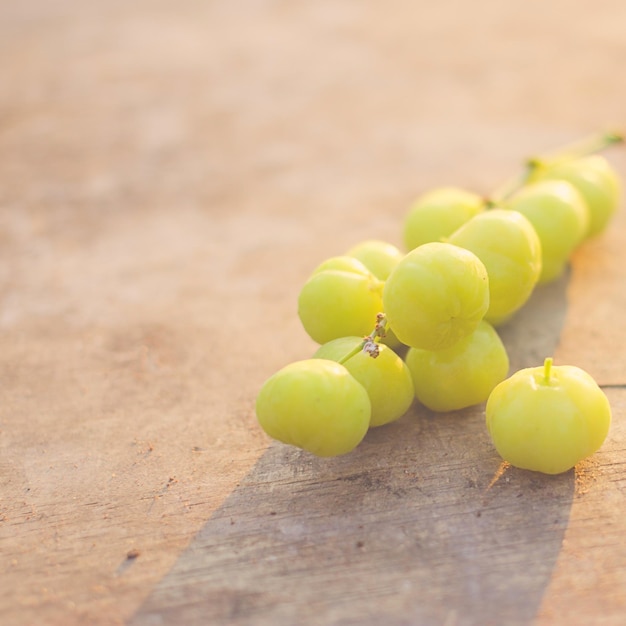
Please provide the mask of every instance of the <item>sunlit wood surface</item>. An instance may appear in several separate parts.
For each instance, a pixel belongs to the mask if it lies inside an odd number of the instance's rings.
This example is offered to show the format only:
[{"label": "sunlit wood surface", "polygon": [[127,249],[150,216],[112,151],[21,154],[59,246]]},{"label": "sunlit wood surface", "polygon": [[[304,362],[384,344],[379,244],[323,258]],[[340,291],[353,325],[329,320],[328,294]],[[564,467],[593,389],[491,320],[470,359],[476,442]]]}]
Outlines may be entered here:
[{"label": "sunlit wood surface", "polygon": [[[567,474],[549,477],[504,467],[486,435],[483,406],[438,416],[416,405],[402,420],[371,432],[357,450],[342,458],[321,460],[269,441],[256,424],[253,401],[264,379],[286,363],[309,356],[315,347],[299,325],[295,304],[300,286],[317,263],[371,237],[401,245],[401,222],[414,196],[438,185],[456,185],[486,194],[518,171],[525,158],[601,129],[626,127],[626,4],[617,0],[566,2],[411,2],[235,0],[231,1],[7,0],[0,3],[0,618],[2,626],[91,625],[419,625],[626,624],[626,446],[626,211],[622,209],[606,234],[581,248],[564,278],[537,291],[523,311],[501,330],[514,368],[540,364],[547,355],[588,370],[607,391],[615,416],[608,440],[598,453]],[[616,147],[606,155],[626,179],[626,149]]]}]

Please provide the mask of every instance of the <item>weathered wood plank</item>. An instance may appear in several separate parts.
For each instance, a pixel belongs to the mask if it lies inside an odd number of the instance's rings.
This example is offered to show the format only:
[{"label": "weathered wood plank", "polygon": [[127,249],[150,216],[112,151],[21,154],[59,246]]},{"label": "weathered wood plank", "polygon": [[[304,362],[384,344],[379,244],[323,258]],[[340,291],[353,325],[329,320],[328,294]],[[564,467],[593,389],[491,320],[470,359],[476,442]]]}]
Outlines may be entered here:
[{"label": "weathered wood plank", "polygon": [[[401,218],[414,195],[438,184],[457,184],[486,193],[510,175],[524,156],[622,119],[626,98],[621,82],[625,9],[619,0],[571,3],[443,2],[421,7],[407,0],[382,4],[351,2],[159,2],[10,0],[0,3],[0,546],[0,622],[3,626],[190,622],[322,623],[479,623],[505,616],[513,623],[624,622],[623,479],[625,248],[623,210],[611,231],[577,254],[571,275],[535,295],[532,304],[504,332],[514,368],[533,364],[547,353],[588,368],[608,389],[617,417],[606,447],[578,471],[550,480],[510,470],[492,484],[500,463],[486,438],[480,409],[437,417],[416,408],[399,423],[372,433],[354,455],[323,462],[267,442],[254,421],[254,396],[266,375],[313,350],[294,313],[298,287],[317,262],[373,235],[399,243]],[[610,158],[626,174],[626,158],[618,149]]]}]

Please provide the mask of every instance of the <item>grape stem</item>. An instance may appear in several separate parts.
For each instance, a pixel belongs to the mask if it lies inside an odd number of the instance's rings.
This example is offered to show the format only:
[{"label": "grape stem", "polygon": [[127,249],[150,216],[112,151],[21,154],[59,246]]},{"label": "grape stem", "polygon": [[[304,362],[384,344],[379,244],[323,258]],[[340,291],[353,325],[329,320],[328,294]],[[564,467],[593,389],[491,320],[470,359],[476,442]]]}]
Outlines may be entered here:
[{"label": "grape stem", "polygon": [[553,358],[549,357],[544,360],[544,378],[546,383],[549,383],[550,379],[551,370],[553,362]]},{"label": "grape stem", "polygon": [[380,351],[378,341],[386,336],[387,325],[386,316],[382,313],[378,313],[376,319],[376,324],[374,329],[371,334],[363,338],[363,341],[338,361],[339,364],[343,364],[358,353],[364,352],[373,358],[378,358]]},{"label": "grape stem", "polygon": [[565,146],[553,152],[530,158],[527,162],[527,167],[534,169],[544,166],[563,162],[588,156],[599,152],[615,144],[624,142],[624,137],[621,133],[615,132],[606,132],[608,133],[596,134]]},{"label": "grape stem", "polygon": [[491,209],[496,207],[507,200],[528,183],[535,171],[546,166],[569,161],[599,152],[615,144],[622,143],[625,139],[623,134],[616,132],[607,132],[600,134],[596,134],[565,146],[555,151],[527,159],[521,174],[507,182],[494,192],[485,202],[486,208]]},{"label": "grape stem", "polygon": [[526,185],[535,169],[535,165],[531,165],[531,160],[527,161],[521,174],[514,178],[508,181],[492,194],[490,198],[486,199],[485,204],[487,209],[495,208],[511,197],[519,190]]}]

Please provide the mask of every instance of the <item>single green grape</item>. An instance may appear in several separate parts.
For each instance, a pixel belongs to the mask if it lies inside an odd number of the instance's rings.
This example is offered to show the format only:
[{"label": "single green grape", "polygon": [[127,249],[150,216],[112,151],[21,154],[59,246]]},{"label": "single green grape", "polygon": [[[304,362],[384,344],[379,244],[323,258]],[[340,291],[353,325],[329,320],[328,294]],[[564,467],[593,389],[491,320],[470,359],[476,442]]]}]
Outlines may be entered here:
[{"label": "single green grape", "polygon": [[619,205],[621,197],[621,183],[618,175],[605,156],[594,154],[576,159],[559,161],[553,164],[539,164],[535,169],[531,178],[535,180],[551,179],[566,180],[572,184],[578,189],[588,206],[590,217],[589,224],[586,235],[587,239],[601,233],[605,230]]},{"label": "single green grape", "polygon": [[498,325],[509,318],[527,301],[538,281],[541,271],[541,245],[538,235],[529,220],[519,212],[500,209],[492,209],[476,216],[468,221],[450,236],[449,242],[471,251],[483,262],[489,277],[489,288],[490,304],[485,319],[494,325]]},{"label": "single green grape", "polygon": [[484,199],[475,193],[454,187],[441,187],[427,192],[418,197],[411,206],[405,218],[403,231],[404,243],[407,250],[411,250],[425,243],[443,241],[469,219],[483,211],[485,207]]},{"label": "single green grape", "polygon": [[580,192],[570,183],[564,180],[544,180],[524,186],[519,191],[506,201],[504,208],[518,211],[527,217],[533,226],[540,240],[542,255],[542,267],[538,282],[544,284],[553,281],[561,276],[574,249],[581,243],[587,232],[589,221],[589,210]]},{"label": "single green grape", "polygon": [[486,407],[486,426],[495,447],[504,460],[519,468],[552,474],[565,472],[598,450],[607,436],[611,421],[611,408],[607,397],[591,376],[583,370],[574,366],[552,366],[552,359],[547,358],[543,367],[528,368],[520,370],[496,386],[489,397]]},{"label": "single green grape", "polygon": [[366,390],[348,371],[345,367],[334,361],[322,359],[308,359],[289,364],[274,374],[263,385],[256,399],[256,414],[261,427],[271,437],[281,442],[299,447],[321,457],[337,456],[350,452],[361,442],[369,427],[371,412],[371,404]]},{"label": "single green grape", "polygon": [[[378,290],[382,290],[382,283],[377,282],[380,277],[376,277],[373,272],[358,259],[352,256],[344,255],[339,255],[327,259],[315,268],[311,275],[319,273],[326,270],[337,270],[349,272],[366,276],[373,285],[377,285]],[[390,347],[397,348],[403,344],[395,337],[393,332],[389,329],[385,337],[380,341]],[[384,244],[384,247],[380,246],[380,251],[386,253],[388,260],[388,264],[393,255],[392,250],[386,247],[394,248],[389,244]],[[402,258],[403,255],[397,249],[395,249]],[[384,243],[374,241],[372,243]],[[364,242],[365,245],[370,242]],[[371,324],[374,319],[372,317]],[[382,309],[382,302],[380,306]],[[383,264],[381,259],[381,265]]]},{"label": "single green grape", "polygon": [[355,258],[362,262],[377,278],[384,281],[404,255],[397,247],[390,243],[379,240],[366,240],[350,248],[345,254]]},{"label": "single green grape", "polygon": [[[344,366],[367,391],[371,404],[371,413],[370,426],[377,427],[399,419],[407,412],[414,400],[414,393],[411,375],[405,363],[392,349],[385,345],[379,345],[379,354],[375,359],[362,350],[358,352],[343,362]],[[321,346],[314,355],[314,358],[321,358],[339,361],[364,342],[360,337],[343,337],[331,341]]]},{"label": "single green grape", "polygon": [[298,314],[304,328],[311,338],[318,343],[322,344],[339,337],[355,335],[364,336],[370,331],[377,314],[383,310],[382,297],[383,283],[371,275],[339,270],[322,270],[312,275],[302,287],[298,300]]},{"label": "single green grape", "polygon": [[412,347],[433,350],[445,349],[474,331],[489,307],[489,285],[487,271],[480,259],[470,251],[448,243],[433,242],[422,245],[408,253],[399,263],[385,282],[383,293],[383,307],[389,326],[401,342]]},{"label": "single green grape", "polygon": [[405,360],[412,376],[416,396],[419,402],[431,410],[439,412],[454,411],[485,402],[496,385],[506,378],[509,368],[509,359],[505,348],[494,327],[482,320],[476,330],[447,349],[434,351],[411,348],[407,353]]}]

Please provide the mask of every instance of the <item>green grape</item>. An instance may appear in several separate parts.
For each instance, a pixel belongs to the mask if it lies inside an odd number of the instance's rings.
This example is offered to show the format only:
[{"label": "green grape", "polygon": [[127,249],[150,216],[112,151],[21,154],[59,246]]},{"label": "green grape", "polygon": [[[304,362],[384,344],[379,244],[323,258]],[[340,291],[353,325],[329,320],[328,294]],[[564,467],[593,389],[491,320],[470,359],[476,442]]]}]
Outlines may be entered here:
[{"label": "green grape", "polygon": [[535,180],[550,179],[566,180],[575,186],[583,197],[589,209],[590,219],[586,237],[592,237],[604,231],[619,206],[621,195],[621,184],[618,176],[605,157],[596,154],[574,159],[559,161],[553,164],[539,164],[531,177]]},{"label": "green grape", "polygon": [[434,351],[411,348],[404,359],[411,373],[416,396],[419,402],[430,409],[437,412],[453,411],[485,402],[496,385],[506,378],[509,368],[509,360],[506,350],[494,328],[485,321],[481,321],[476,330],[447,349]]},{"label": "green grape", "polygon": [[322,270],[312,275],[303,286],[298,299],[298,314],[305,330],[315,342],[322,344],[339,337],[354,335],[363,336],[369,333],[378,313],[383,310],[382,297],[383,283],[369,274],[365,275],[341,270]]},{"label": "green grape", "polygon": [[345,253],[348,256],[356,258],[360,261],[379,279],[384,281],[404,255],[397,247],[384,241],[376,240],[366,240],[356,245]]},{"label": "green grape", "polygon": [[404,223],[404,242],[407,250],[411,250],[425,243],[443,241],[469,219],[483,211],[485,207],[484,200],[477,194],[461,189],[453,187],[443,187],[429,191],[417,198],[410,208]]},{"label": "green grape", "polygon": [[489,277],[489,288],[490,304],[485,319],[496,326],[505,321],[527,301],[538,281],[541,271],[541,245],[538,235],[529,220],[519,212],[500,209],[493,209],[480,214],[471,219],[451,235],[449,242],[471,251],[483,262]]},{"label": "green grape", "polygon": [[587,231],[589,222],[589,210],[581,194],[572,184],[562,180],[545,180],[527,185],[506,201],[504,208],[518,211],[527,217],[537,232],[541,244],[542,258],[542,268],[538,283],[542,284],[552,281],[561,276],[574,249],[581,243]]},{"label": "green grape", "polygon": [[[384,345],[379,345],[379,355],[375,358],[361,350],[343,362],[344,366],[367,391],[371,404],[371,413],[370,426],[374,427],[383,425],[399,419],[408,411],[414,399],[414,393],[411,375],[404,361],[390,348]],[[364,342],[360,337],[342,337],[329,342],[321,346],[314,355],[314,358],[321,358],[339,361]]]},{"label": "green grape", "polygon": [[311,275],[327,270],[337,270],[355,273],[370,277],[372,273],[359,259],[346,255],[341,255],[328,258],[315,268]]},{"label": "green grape", "polygon": [[362,440],[368,430],[371,413],[371,404],[366,390],[341,364],[323,359],[308,359],[289,364],[274,374],[263,385],[256,399],[256,414],[261,427],[271,437],[281,442],[299,447],[318,456],[327,457],[345,454],[354,449]]},{"label": "green grape", "polygon": [[383,294],[383,306],[389,326],[401,342],[412,347],[434,350],[447,348],[474,331],[488,309],[489,303],[489,286],[486,268],[477,256],[468,250],[448,243],[432,242],[421,245],[408,253],[392,272],[385,283]]},{"label": "green grape", "polygon": [[607,397],[591,376],[583,370],[574,366],[552,366],[552,359],[547,358],[543,367],[528,368],[520,370],[496,386],[488,398],[486,409],[486,426],[495,447],[504,460],[519,468],[553,474],[565,472],[600,448],[608,433],[611,421],[611,408]]}]

